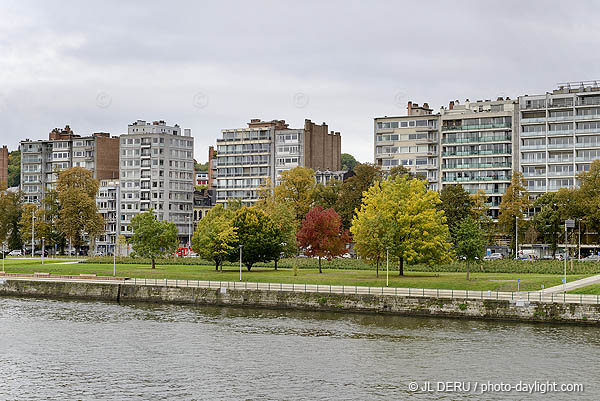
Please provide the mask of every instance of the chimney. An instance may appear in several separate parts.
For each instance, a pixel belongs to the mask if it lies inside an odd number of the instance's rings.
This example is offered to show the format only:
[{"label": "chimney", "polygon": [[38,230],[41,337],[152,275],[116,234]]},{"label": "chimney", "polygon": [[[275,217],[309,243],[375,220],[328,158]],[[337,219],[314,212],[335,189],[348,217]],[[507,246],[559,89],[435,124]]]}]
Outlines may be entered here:
[{"label": "chimney", "polygon": [[449,110],[453,110],[454,106],[454,101],[450,101],[449,104]]},{"label": "chimney", "polygon": [[428,103],[424,103],[423,106],[424,109],[429,109],[429,107]]},{"label": "chimney", "polygon": [[408,114],[407,114],[408,116],[412,115],[412,101],[408,101],[408,107],[407,105]]}]

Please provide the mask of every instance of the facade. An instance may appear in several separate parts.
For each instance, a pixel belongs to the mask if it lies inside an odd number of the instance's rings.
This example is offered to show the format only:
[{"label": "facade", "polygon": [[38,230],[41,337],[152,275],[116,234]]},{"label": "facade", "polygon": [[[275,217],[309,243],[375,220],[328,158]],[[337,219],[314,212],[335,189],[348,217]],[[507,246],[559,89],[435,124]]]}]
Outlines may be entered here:
[{"label": "facade", "polygon": [[497,219],[502,196],[511,183],[513,166],[513,139],[517,125],[518,101],[499,98],[495,101],[488,100],[462,103],[451,101],[449,107],[441,109],[441,127],[440,188],[452,184],[461,184],[466,191],[472,194],[483,191],[488,197],[491,218]]},{"label": "facade", "polygon": [[3,146],[0,150],[0,188],[3,184],[4,185],[8,186],[8,162],[9,154],[7,146]]},{"label": "facade", "polygon": [[591,162],[600,159],[600,87],[597,81],[559,84],[559,88],[542,95],[519,97],[520,124],[519,129],[519,168],[526,180],[528,190],[534,199],[545,192],[556,191],[561,188],[573,188],[578,186],[576,175],[589,169]]},{"label": "facade", "polygon": [[[246,128],[222,130],[222,138],[217,140],[216,173],[210,178],[216,179],[217,202],[224,203],[231,199],[238,199],[247,204],[254,203],[258,198],[258,189],[270,182],[276,186],[283,172],[299,166],[320,170],[328,170],[337,171],[341,170],[341,136],[339,132],[329,132],[327,124],[317,125],[306,119],[303,129],[292,129],[282,120],[263,121],[253,118]],[[211,167],[215,165],[211,162]]]},{"label": "facade", "polygon": [[163,120],[150,123],[142,120],[138,120],[128,126],[128,133],[120,136],[120,217],[119,233],[131,237],[131,219],[139,213],[152,209],[159,220],[164,220],[176,223],[181,242],[185,243],[191,232],[191,225],[193,214],[194,172],[194,160],[193,156],[194,142],[189,129],[182,130],[178,125],[168,126]]},{"label": "facade", "polygon": [[62,130],[56,128],[50,132],[48,140],[39,140],[35,141],[27,140],[21,141],[21,187],[26,202],[39,203],[45,195],[46,191],[54,189],[57,179],[57,172],[66,169],[79,166],[90,170],[95,178],[99,180],[108,179],[117,179],[119,175],[118,155],[119,151],[119,139],[115,137],[111,138],[108,133],[95,133],[90,136],[83,137],[74,133],[68,125]]},{"label": "facade", "polygon": [[119,195],[120,189],[119,180],[100,180],[99,185],[99,189],[96,200],[98,211],[104,218],[104,234],[98,237],[95,243],[95,252],[104,255],[112,255],[115,249],[119,235],[120,196]]},{"label": "facade", "polygon": [[204,189],[200,190],[194,190],[194,231],[197,224],[216,204],[216,191],[213,189]]},{"label": "facade", "polygon": [[431,190],[438,190],[439,186],[439,132],[440,118],[439,114],[433,114],[427,103],[421,106],[408,101],[407,116],[385,117],[374,118],[374,163],[385,172],[389,172],[393,167],[403,166],[413,173],[427,180]]},{"label": "facade", "polygon": [[207,172],[196,172],[195,177],[195,185],[201,186],[202,185],[208,185],[209,173]]}]

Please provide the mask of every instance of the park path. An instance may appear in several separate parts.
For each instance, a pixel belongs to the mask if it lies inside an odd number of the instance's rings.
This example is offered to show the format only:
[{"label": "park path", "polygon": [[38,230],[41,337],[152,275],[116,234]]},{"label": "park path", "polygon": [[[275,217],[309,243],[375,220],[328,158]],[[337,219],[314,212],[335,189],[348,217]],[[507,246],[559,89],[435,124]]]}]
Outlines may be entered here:
[{"label": "park path", "polygon": [[563,292],[566,287],[566,291],[568,291],[587,286],[595,284],[600,284],[600,275],[593,276],[574,281],[566,283],[566,286],[562,284],[548,288],[543,290],[544,293],[558,293]]}]

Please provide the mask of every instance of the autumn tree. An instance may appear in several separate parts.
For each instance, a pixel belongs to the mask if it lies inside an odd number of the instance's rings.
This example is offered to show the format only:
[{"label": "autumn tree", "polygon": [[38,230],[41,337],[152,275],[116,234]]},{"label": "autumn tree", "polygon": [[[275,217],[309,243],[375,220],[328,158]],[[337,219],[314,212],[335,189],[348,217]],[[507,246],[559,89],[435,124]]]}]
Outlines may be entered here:
[{"label": "autumn tree", "polygon": [[554,192],[548,192],[537,198],[533,204],[537,211],[533,217],[531,224],[542,237],[545,243],[549,244],[553,258],[555,256],[557,249],[558,240],[562,231],[562,212],[557,200],[557,194]]},{"label": "autumn tree", "polygon": [[102,233],[104,229],[104,219],[97,209],[96,200],[99,184],[97,180],[93,178],[92,173],[87,169],[79,167],[76,167],[59,172],[57,184],[58,201],[61,206],[56,224],[59,231],[72,242],[75,241],[79,249],[86,234],[91,244],[96,237]]},{"label": "autumn tree", "polygon": [[461,220],[455,230],[456,248],[456,253],[459,258],[465,260],[466,266],[466,279],[469,280],[470,269],[469,268],[470,264],[481,261],[484,255],[485,242],[482,231],[479,227],[479,223],[469,215]]},{"label": "autumn tree", "polygon": [[321,259],[326,258],[329,260],[346,252],[346,244],[351,240],[348,231],[343,228],[342,222],[340,216],[332,209],[327,209],[317,206],[308,212],[302,222],[302,225],[297,234],[298,243],[304,249],[304,253],[308,256],[314,257],[318,257],[319,273],[322,273]]},{"label": "autumn tree", "polygon": [[0,190],[0,243],[7,243],[9,250],[21,249],[22,245],[19,229],[19,222],[21,218],[22,208],[22,194],[19,192],[11,192],[4,190]]},{"label": "autumn tree", "polygon": [[19,229],[21,241],[26,244],[32,244],[32,233],[41,244],[41,238],[45,236],[48,228],[44,221],[44,210],[37,205],[29,203],[24,205],[23,204],[21,215],[19,222]]},{"label": "autumn tree", "polygon": [[45,195],[41,203],[43,211],[43,218],[45,225],[45,233],[46,244],[50,247],[64,248],[65,244],[65,236],[58,228],[56,223],[59,219],[60,213],[60,204],[57,190],[48,190]]},{"label": "autumn tree", "polygon": [[274,197],[279,202],[288,202],[294,210],[297,222],[300,222],[311,208],[313,199],[313,194],[315,187],[315,174],[313,170],[309,168],[300,167],[296,167],[290,170],[284,171],[281,175],[279,185],[275,186],[274,191]]},{"label": "autumn tree", "polygon": [[137,214],[131,221],[131,228],[133,233],[130,240],[133,249],[136,255],[151,259],[152,269],[155,269],[155,261],[157,257],[174,253],[178,246],[178,231],[175,223],[164,221],[159,221],[154,214],[152,210]]},{"label": "autumn tree", "polygon": [[8,184],[7,182],[8,187],[16,187],[20,185],[21,160],[21,150],[15,150],[10,152],[9,156],[8,171]]},{"label": "autumn tree", "polygon": [[[370,187],[366,193],[360,209],[353,220],[351,229],[358,254],[374,257],[369,244],[375,241],[378,245],[380,253],[384,247],[388,248],[391,256],[399,261],[399,274],[403,275],[404,263],[426,263],[430,264],[446,262],[451,260],[449,233],[444,212],[436,208],[441,203],[437,192],[427,190],[426,184],[422,181],[417,179],[409,179],[405,176],[390,177]],[[377,229],[372,229],[372,224],[377,224]]]},{"label": "autumn tree", "polygon": [[519,232],[522,232],[526,224],[524,217],[531,206],[531,202],[529,199],[529,194],[526,188],[526,184],[521,172],[513,172],[512,180],[503,197],[500,205],[498,222],[499,226],[503,229],[504,233],[512,238],[511,246],[516,256],[516,243],[515,230],[517,223],[519,227]]},{"label": "autumn tree", "polygon": [[336,179],[332,179],[326,184],[321,183],[317,184],[313,193],[313,202],[315,206],[320,206],[325,209],[332,208],[337,212],[339,207],[338,203],[340,196],[341,190],[343,183],[342,181]]},{"label": "autumn tree", "polygon": [[244,207],[237,211],[233,219],[233,225],[236,230],[238,242],[234,247],[234,251],[230,255],[230,260],[238,260],[239,254],[235,250],[240,245],[242,245],[243,262],[249,272],[253,265],[258,262],[268,262],[272,260],[278,259],[282,250],[281,235],[277,226],[269,216],[257,207]]},{"label": "autumn tree", "polygon": [[198,222],[192,241],[192,250],[198,254],[201,258],[214,261],[216,270],[222,269],[222,263],[229,257],[238,241],[236,230],[233,224],[233,220],[234,212],[225,208],[219,204],[210,210],[207,215]]},{"label": "autumn tree", "polygon": [[382,172],[378,167],[371,164],[363,163],[358,163],[354,169],[355,175],[349,178],[344,181],[340,190],[338,205],[336,209],[341,218],[345,228],[349,228],[356,211],[360,208],[364,192],[368,190],[375,182],[380,180],[382,176]]},{"label": "autumn tree", "polygon": [[472,209],[474,202],[469,193],[463,188],[461,184],[453,184],[451,185],[444,185],[440,193],[440,201],[439,208],[444,211],[447,223],[451,235],[455,240],[455,233],[462,220],[472,215]]}]

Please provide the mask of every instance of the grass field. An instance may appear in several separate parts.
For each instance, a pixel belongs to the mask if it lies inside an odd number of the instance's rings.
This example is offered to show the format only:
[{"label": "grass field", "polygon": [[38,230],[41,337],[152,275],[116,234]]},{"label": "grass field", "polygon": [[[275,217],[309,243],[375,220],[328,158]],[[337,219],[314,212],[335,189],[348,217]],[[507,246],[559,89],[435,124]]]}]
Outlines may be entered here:
[{"label": "grass field", "polygon": [[600,284],[593,284],[595,285],[591,285],[573,290],[568,292],[568,293],[577,294],[585,294],[596,295],[600,295]]},{"label": "grass field", "polygon": [[[524,291],[540,290],[542,283],[546,288],[561,284],[562,275],[526,273],[471,273],[471,280],[467,281],[465,273],[447,272],[423,272],[407,271],[405,276],[398,276],[397,272],[389,272],[390,287],[503,291],[517,291],[517,278],[520,278],[519,290]],[[378,279],[374,270],[359,270],[327,269],[320,275],[316,269],[298,269],[295,276],[293,269],[280,269],[276,271],[271,268],[254,267],[250,273],[244,268],[242,274],[243,281],[256,282],[311,284],[359,286],[385,286],[386,280],[385,270],[380,272]],[[214,266],[200,265],[162,265],[153,270],[147,264],[118,264],[116,268],[117,276],[144,278],[225,281],[239,281],[239,270],[229,265],[222,273],[215,271]],[[24,273],[45,272],[57,274],[74,275],[85,273],[101,275],[113,275],[113,264],[90,264],[86,263],[70,264],[59,264],[47,259],[45,264],[41,266],[41,260],[6,259],[6,273]],[[568,281],[573,281],[590,275],[569,275]]]}]

